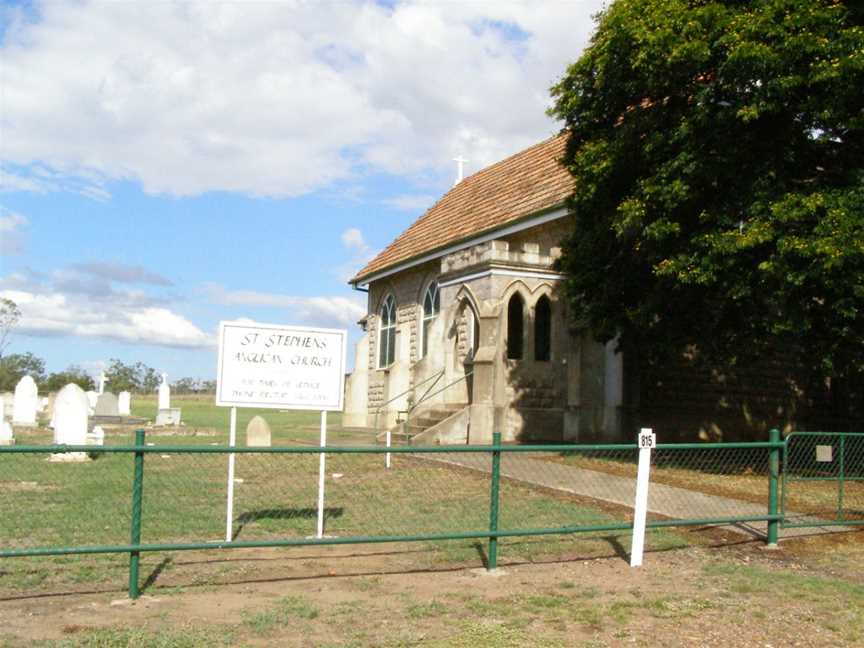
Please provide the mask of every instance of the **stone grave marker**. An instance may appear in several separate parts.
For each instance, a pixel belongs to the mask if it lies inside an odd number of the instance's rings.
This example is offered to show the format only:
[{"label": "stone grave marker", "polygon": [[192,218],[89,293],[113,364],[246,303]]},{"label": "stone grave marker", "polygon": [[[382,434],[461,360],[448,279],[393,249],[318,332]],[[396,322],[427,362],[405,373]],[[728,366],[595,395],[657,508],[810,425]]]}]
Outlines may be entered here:
[{"label": "stone grave marker", "polygon": [[92,390],[86,392],[86,397],[88,401],[88,406],[89,410],[88,413],[92,415],[95,411],[95,407],[98,399],[98,393]]},{"label": "stone grave marker", "polygon": [[5,392],[2,394],[2,398],[7,416],[7,417],[11,419],[14,403],[14,396],[13,392]]},{"label": "stone grave marker", "polygon": [[179,426],[181,423],[181,408],[169,408],[165,409],[161,409],[158,411],[155,423],[156,426]]},{"label": "stone grave marker", "polygon": [[246,445],[250,447],[271,447],[271,430],[269,425],[263,417],[255,415],[250,421],[246,429]]},{"label": "stone grave marker", "polygon": [[94,411],[94,416],[119,416],[119,408],[117,396],[110,392],[104,392],[98,396]]},{"label": "stone grave marker", "polygon": [[[81,445],[87,444],[89,407],[88,395],[77,385],[71,382],[58,392],[55,402],[54,433],[54,444]],[[86,453],[68,453],[52,455],[51,461],[80,461],[87,460]]]},{"label": "stone grave marker", "polygon": [[104,444],[105,433],[103,427],[96,425],[98,426],[94,426],[93,430],[89,431],[86,436],[86,445],[94,445],[103,446]]},{"label": "stone grave marker", "polygon": [[11,424],[5,420],[5,404],[3,399],[0,399],[0,446],[5,446],[14,445],[15,441]]},{"label": "stone grave marker", "polygon": [[31,376],[28,375],[21,378],[16,386],[14,394],[13,415],[13,423],[19,425],[25,425],[32,426],[36,424],[36,415],[38,407],[38,390],[35,382]]},{"label": "stone grave marker", "polygon": [[123,391],[118,394],[118,411],[120,416],[131,416],[131,393],[127,391]]},{"label": "stone grave marker", "polygon": [[162,381],[158,388],[158,410],[160,411],[170,409],[170,388],[167,381],[167,373],[161,373]]}]

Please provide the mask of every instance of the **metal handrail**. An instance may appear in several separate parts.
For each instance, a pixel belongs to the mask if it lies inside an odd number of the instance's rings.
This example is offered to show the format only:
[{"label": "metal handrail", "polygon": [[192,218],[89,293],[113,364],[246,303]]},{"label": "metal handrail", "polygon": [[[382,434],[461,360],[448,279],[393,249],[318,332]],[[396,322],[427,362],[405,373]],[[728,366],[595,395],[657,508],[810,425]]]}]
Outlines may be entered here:
[{"label": "metal handrail", "polygon": [[463,381],[467,381],[468,378],[473,375],[473,370],[468,372],[459,378],[444,386],[432,393],[426,392],[423,397],[411,406],[408,411],[408,415],[410,416],[411,412],[425,400],[427,400],[442,392],[450,387]]},{"label": "metal handrail", "polygon": [[377,431],[378,427],[379,415],[386,406],[418,388],[420,386],[435,378],[436,382],[444,375],[445,371],[442,369],[441,371],[429,377],[398,394],[379,406],[376,410],[375,415],[375,428]]}]

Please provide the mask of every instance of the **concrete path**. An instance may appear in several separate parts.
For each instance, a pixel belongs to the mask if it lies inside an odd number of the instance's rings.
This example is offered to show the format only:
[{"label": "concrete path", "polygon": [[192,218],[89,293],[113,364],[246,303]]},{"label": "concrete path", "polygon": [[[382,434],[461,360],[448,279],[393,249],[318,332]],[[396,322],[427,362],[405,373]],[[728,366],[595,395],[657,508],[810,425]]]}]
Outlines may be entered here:
[{"label": "concrete path", "polygon": [[[503,452],[501,458],[501,475],[510,479],[559,491],[611,503],[633,509],[636,479],[623,477],[538,458],[537,454]],[[767,506],[732,498],[707,494],[683,488],[652,482],[649,489],[649,512],[670,519],[710,519],[736,517],[753,517],[767,514]],[[491,456],[485,453],[419,454],[425,460],[452,464],[487,474],[491,473]],[[780,529],[780,539],[851,530],[849,526],[822,526],[818,527]],[[767,522],[758,521],[716,526],[762,539],[766,538]],[[798,517],[797,513],[789,512],[789,516]]]}]

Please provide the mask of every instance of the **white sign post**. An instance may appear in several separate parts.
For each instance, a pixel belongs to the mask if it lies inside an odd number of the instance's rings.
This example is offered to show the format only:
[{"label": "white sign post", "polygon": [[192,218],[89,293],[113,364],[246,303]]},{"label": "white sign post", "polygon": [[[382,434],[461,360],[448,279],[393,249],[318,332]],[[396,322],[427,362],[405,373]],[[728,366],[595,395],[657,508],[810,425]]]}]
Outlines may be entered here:
[{"label": "white sign post", "polygon": [[[236,440],[236,407],[245,407],[306,410],[321,411],[320,446],[326,447],[326,411],[341,411],[343,407],[347,331],[343,330],[286,326],[241,322],[221,322],[219,328],[219,346],[216,405],[232,407],[229,446],[234,447]],[[233,524],[234,456],[231,452],[228,463],[226,542],[231,542]],[[323,537],[325,453],[319,455],[319,484],[317,537]]]},{"label": "white sign post", "polygon": [[639,455],[635,501],[630,563],[631,567],[637,567],[642,565],[644,549],[644,543],[647,513],[651,451],[656,445],[656,436],[651,428],[642,428],[639,433],[638,438]]}]

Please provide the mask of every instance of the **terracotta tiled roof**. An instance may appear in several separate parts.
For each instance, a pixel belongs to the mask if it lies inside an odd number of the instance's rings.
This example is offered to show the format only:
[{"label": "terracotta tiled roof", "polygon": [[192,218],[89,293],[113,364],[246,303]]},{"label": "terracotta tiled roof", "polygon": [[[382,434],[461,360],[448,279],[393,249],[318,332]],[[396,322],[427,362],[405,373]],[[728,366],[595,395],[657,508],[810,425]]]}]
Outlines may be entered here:
[{"label": "terracotta tiled roof", "polygon": [[567,137],[566,131],[477,172],[458,183],[351,279],[351,283],[360,283],[371,275],[385,270],[395,265],[496,229],[527,216],[559,205],[573,192],[573,178],[558,161],[563,155]]}]

